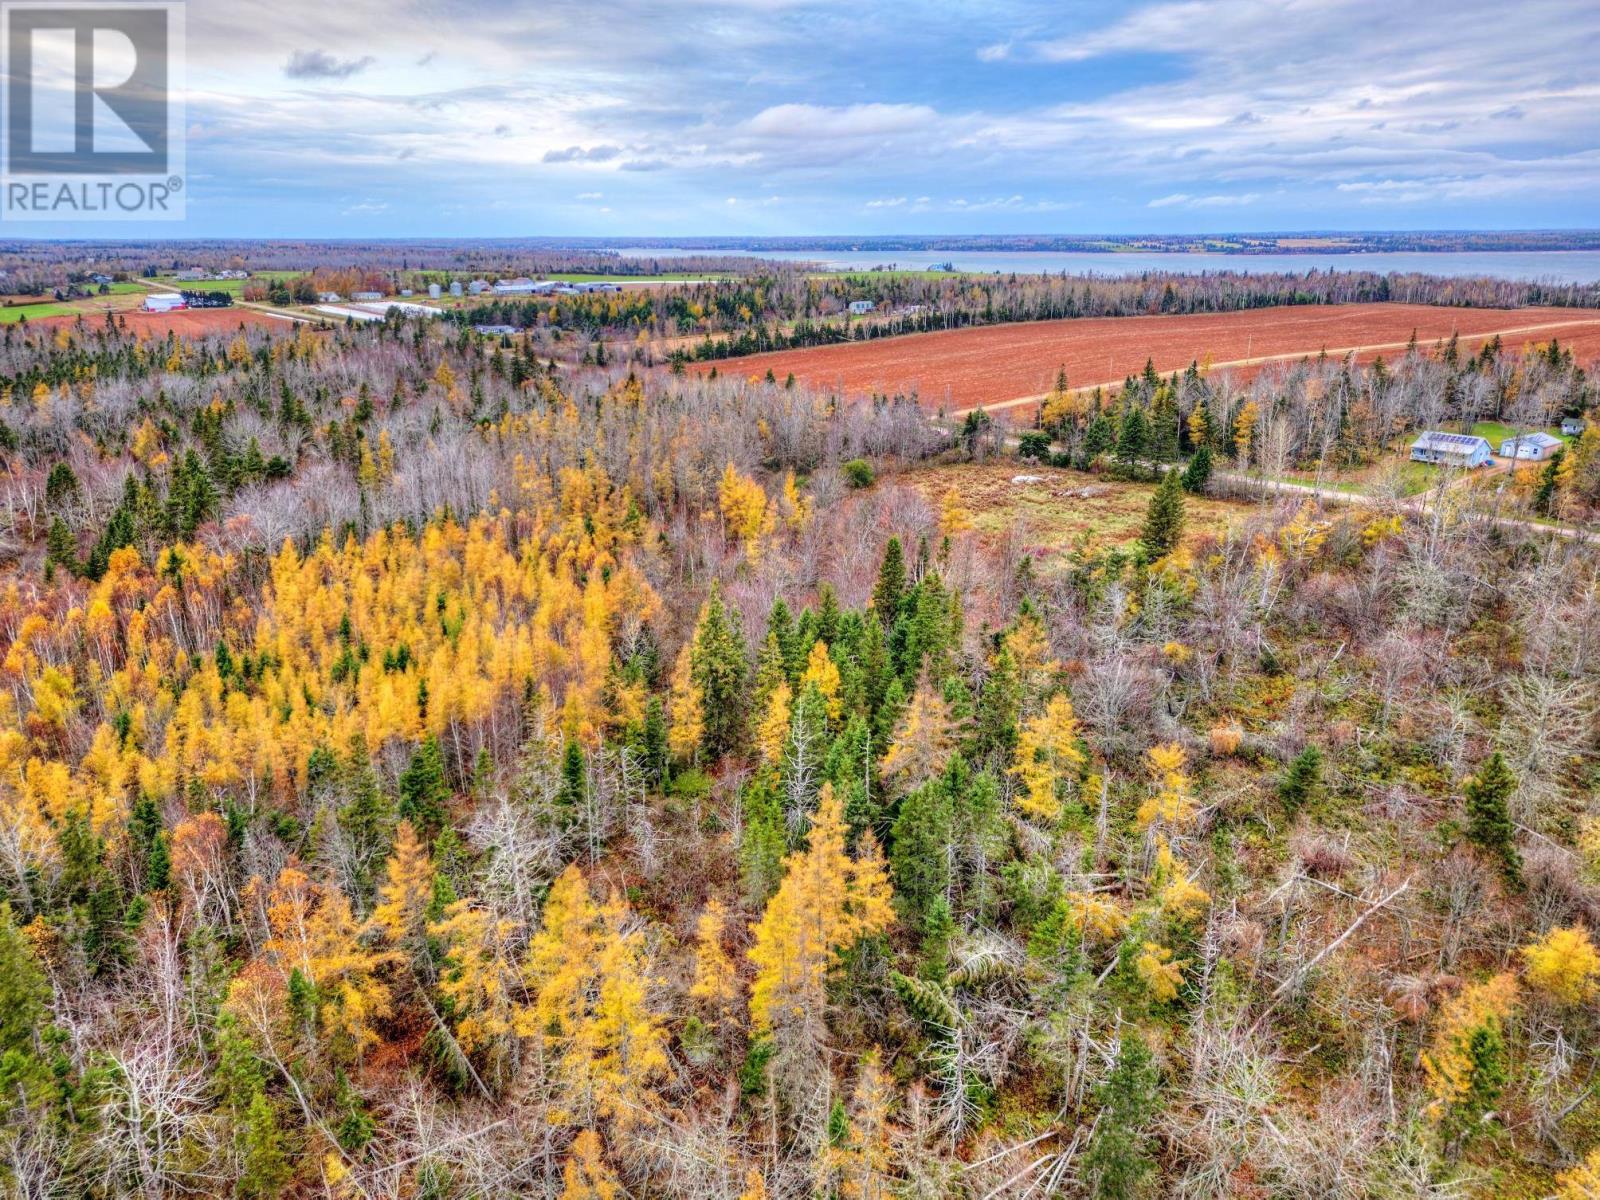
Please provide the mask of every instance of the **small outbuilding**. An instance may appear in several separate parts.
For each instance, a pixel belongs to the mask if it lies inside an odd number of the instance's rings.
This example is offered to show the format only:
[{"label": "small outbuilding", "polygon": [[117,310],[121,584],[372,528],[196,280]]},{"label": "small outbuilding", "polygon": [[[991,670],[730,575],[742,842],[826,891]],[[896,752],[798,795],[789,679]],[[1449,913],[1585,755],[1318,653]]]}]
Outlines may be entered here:
[{"label": "small outbuilding", "polygon": [[1475,468],[1489,463],[1493,456],[1490,443],[1481,437],[1437,431],[1429,431],[1421,434],[1411,446],[1410,457],[1412,461],[1451,466]]},{"label": "small outbuilding", "polygon": [[1568,436],[1577,436],[1582,434],[1586,428],[1586,420],[1580,416],[1569,416],[1562,419],[1561,426],[1561,432]]},{"label": "small outbuilding", "polygon": [[1525,461],[1545,461],[1554,455],[1564,444],[1560,439],[1542,431],[1538,431],[1513,437],[1502,442],[1499,453],[1501,457]]}]

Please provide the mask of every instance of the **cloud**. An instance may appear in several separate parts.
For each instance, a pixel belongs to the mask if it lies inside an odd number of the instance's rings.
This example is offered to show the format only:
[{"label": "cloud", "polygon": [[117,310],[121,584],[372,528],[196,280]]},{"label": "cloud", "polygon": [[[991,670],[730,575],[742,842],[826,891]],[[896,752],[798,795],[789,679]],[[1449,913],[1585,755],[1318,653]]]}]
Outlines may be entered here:
[{"label": "cloud", "polygon": [[1154,209],[1177,207],[1193,209],[1239,207],[1254,204],[1262,198],[1260,193],[1251,192],[1240,194],[1214,194],[1195,196],[1185,193],[1173,193],[1150,201],[1146,207]]},{"label": "cloud", "polygon": [[1001,42],[981,47],[977,52],[977,57],[980,61],[988,63],[1003,61],[1009,57],[1012,49],[1012,42]]},{"label": "cloud", "polygon": [[902,207],[907,203],[907,198],[903,196],[898,197],[874,199],[867,201],[865,207],[869,209],[884,209]]},{"label": "cloud", "polygon": [[837,106],[791,103],[766,108],[744,123],[739,132],[760,139],[787,140],[846,140],[892,136],[928,129],[938,121],[938,113],[928,105],[871,103]]},{"label": "cloud", "polygon": [[282,70],[287,77],[295,79],[347,79],[361,72],[374,63],[375,59],[369,55],[356,59],[341,60],[320,49],[308,50],[293,50]]},{"label": "cloud", "polygon": [[603,193],[597,192],[585,192],[577,194],[575,198],[580,201],[593,201],[603,199]]},{"label": "cloud", "polygon": [[547,151],[540,160],[545,163],[594,162],[599,163],[612,161],[620,156],[623,152],[621,148],[613,145],[598,145],[586,148],[577,145],[573,145],[565,149]]}]

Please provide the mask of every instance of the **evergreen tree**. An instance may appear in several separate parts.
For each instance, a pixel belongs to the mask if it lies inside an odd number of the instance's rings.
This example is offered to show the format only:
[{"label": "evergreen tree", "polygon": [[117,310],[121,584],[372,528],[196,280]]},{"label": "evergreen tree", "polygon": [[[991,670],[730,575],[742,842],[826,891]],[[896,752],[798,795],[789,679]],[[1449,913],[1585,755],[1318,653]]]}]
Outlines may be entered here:
[{"label": "evergreen tree", "polygon": [[943,898],[950,884],[949,851],[951,836],[952,806],[943,779],[924,784],[905,796],[894,824],[892,845],[889,860],[897,907],[903,921],[912,928],[923,928],[935,898]]},{"label": "evergreen tree", "polygon": [[702,717],[702,746],[712,761],[741,746],[746,731],[748,694],[746,653],[737,615],[726,607],[717,588],[713,589],[695,634],[690,657],[692,682],[700,690]]},{"label": "evergreen tree", "polygon": [[1206,489],[1213,469],[1211,448],[1207,445],[1202,445],[1194,454],[1183,473],[1182,481],[1184,490],[1192,494],[1202,494]]},{"label": "evergreen tree", "polygon": [[76,538],[65,522],[58,516],[52,519],[47,535],[45,560],[48,567],[59,566],[63,567],[70,573],[76,574],[80,569],[77,554]]},{"label": "evergreen tree", "polygon": [[237,1195],[255,1200],[267,1200],[280,1194],[293,1173],[272,1106],[264,1091],[257,1089],[245,1112],[238,1136],[241,1154],[241,1170]]},{"label": "evergreen tree", "polygon": [[447,776],[441,747],[436,736],[429,734],[414,753],[408,765],[398,779],[399,797],[398,815],[409,821],[424,840],[432,839],[448,822],[448,804],[453,795]]},{"label": "evergreen tree", "polygon": [[562,778],[559,799],[566,824],[574,824],[586,807],[588,792],[585,757],[581,747],[576,740],[568,740],[564,747],[561,772]]},{"label": "evergreen tree", "polygon": [[1468,841],[1496,860],[1509,883],[1520,882],[1521,859],[1515,844],[1515,827],[1509,812],[1509,801],[1516,788],[1516,779],[1497,750],[1474,777],[1469,778],[1464,785]]},{"label": "evergreen tree", "polygon": [[1116,458],[1125,466],[1135,466],[1147,456],[1150,438],[1147,418],[1138,404],[1129,401],[1125,408],[1116,446]]},{"label": "evergreen tree", "polygon": [[900,612],[901,601],[905,591],[906,577],[903,548],[898,536],[891,536],[887,544],[876,583],[872,592],[873,609],[879,620],[886,629],[893,629]]},{"label": "evergreen tree", "polygon": [[1146,552],[1152,559],[1162,557],[1176,548],[1181,540],[1185,516],[1181,474],[1173,469],[1164,473],[1161,481],[1149,504],[1141,537]]},{"label": "evergreen tree", "polygon": [[1314,746],[1307,746],[1292,762],[1279,783],[1278,792],[1280,800],[1291,815],[1317,796],[1321,786],[1322,760],[1320,751]]},{"label": "evergreen tree", "polygon": [[1096,1091],[1101,1110],[1095,1132],[1084,1155],[1084,1174],[1092,1184],[1092,1195],[1098,1200],[1126,1200],[1139,1194],[1143,1181],[1154,1171],[1155,1163],[1148,1146],[1147,1128],[1159,1110],[1160,1071],[1143,1037],[1133,1027],[1124,1026],[1114,1068]]},{"label": "evergreen tree", "polygon": [[1086,466],[1096,458],[1110,451],[1115,444],[1115,431],[1109,414],[1103,411],[1097,413],[1090,422],[1086,430],[1083,443],[1083,460],[1082,465]]}]

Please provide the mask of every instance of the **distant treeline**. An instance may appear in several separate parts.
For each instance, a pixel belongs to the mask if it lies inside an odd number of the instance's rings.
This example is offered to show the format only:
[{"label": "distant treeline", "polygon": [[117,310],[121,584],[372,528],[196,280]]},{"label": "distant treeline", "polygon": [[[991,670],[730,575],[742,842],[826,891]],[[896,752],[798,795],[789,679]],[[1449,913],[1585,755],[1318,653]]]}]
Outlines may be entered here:
[{"label": "distant treeline", "polygon": [[[1043,235],[886,235],[814,237],[724,237],[628,239],[631,248],[660,248],[748,254],[815,251],[821,254],[856,251],[1051,252],[1108,253],[1139,251],[1170,253],[1321,254],[1415,251],[1422,252],[1600,250],[1600,231],[1535,230],[1531,231],[1302,232],[1298,233]],[[604,239],[569,239],[559,244],[575,249],[598,249],[610,244]]]},{"label": "distant treeline", "polygon": [[[1473,307],[1600,307],[1600,291],[1589,285],[1528,283],[1488,278],[1458,279],[1423,275],[1317,271],[1291,274],[1147,274],[1131,277],[1018,275],[946,276],[911,273],[875,273],[816,276],[786,269],[771,274],[657,290],[564,297],[495,298],[451,316],[460,323],[513,325],[524,329],[574,331],[596,338],[701,338],[672,352],[673,359],[702,361],[787,349],[992,324],[1074,318],[1225,312],[1273,306],[1392,302]],[[874,310],[859,316],[848,313],[853,301],[871,301]]]},{"label": "distant treeline", "polygon": [[207,239],[175,242],[115,241],[84,243],[0,241],[0,269],[9,277],[55,279],[91,271],[145,275],[194,267],[212,270],[227,268],[261,271],[362,270],[389,272],[433,270],[484,276],[490,278],[557,273],[600,273],[646,277],[666,272],[741,273],[763,269],[766,264],[747,257],[717,253],[663,259],[622,256],[612,249],[563,247],[542,239],[437,240],[253,240]]}]

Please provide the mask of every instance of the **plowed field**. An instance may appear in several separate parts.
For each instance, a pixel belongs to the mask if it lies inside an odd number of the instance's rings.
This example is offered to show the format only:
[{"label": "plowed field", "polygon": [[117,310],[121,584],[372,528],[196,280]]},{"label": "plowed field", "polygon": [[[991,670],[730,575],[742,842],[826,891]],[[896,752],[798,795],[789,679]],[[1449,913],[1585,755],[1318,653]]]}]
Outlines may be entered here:
[{"label": "plowed field", "polygon": [[1585,361],[1600,357],[1600,311],[1557,308],[1478,309],[1392,304],[1268,308],[1223,314],[1077,319],[981,327],[766,354],[717,363],[723,374],[761,376],[770,368],[780,381],[791,371],[803,383],[849,395],[916,393],[928,407],[956,414],[975,407],[1022,416],[1053,384],[1058,367],[1064,367],[1073,387],[1113,384],[1142,369],[1148,357],[1163,374],[1210,357],[1212,371],[1228,369],[1245,376],[1272,362],[1289,361],[1324,351],[1338,356],[1354,351],[1361,360],[1401,353],[1414,331],[1424,348],[1458,333],[1465,352],[1498,333],[1510,351],[1555,337]]}]

